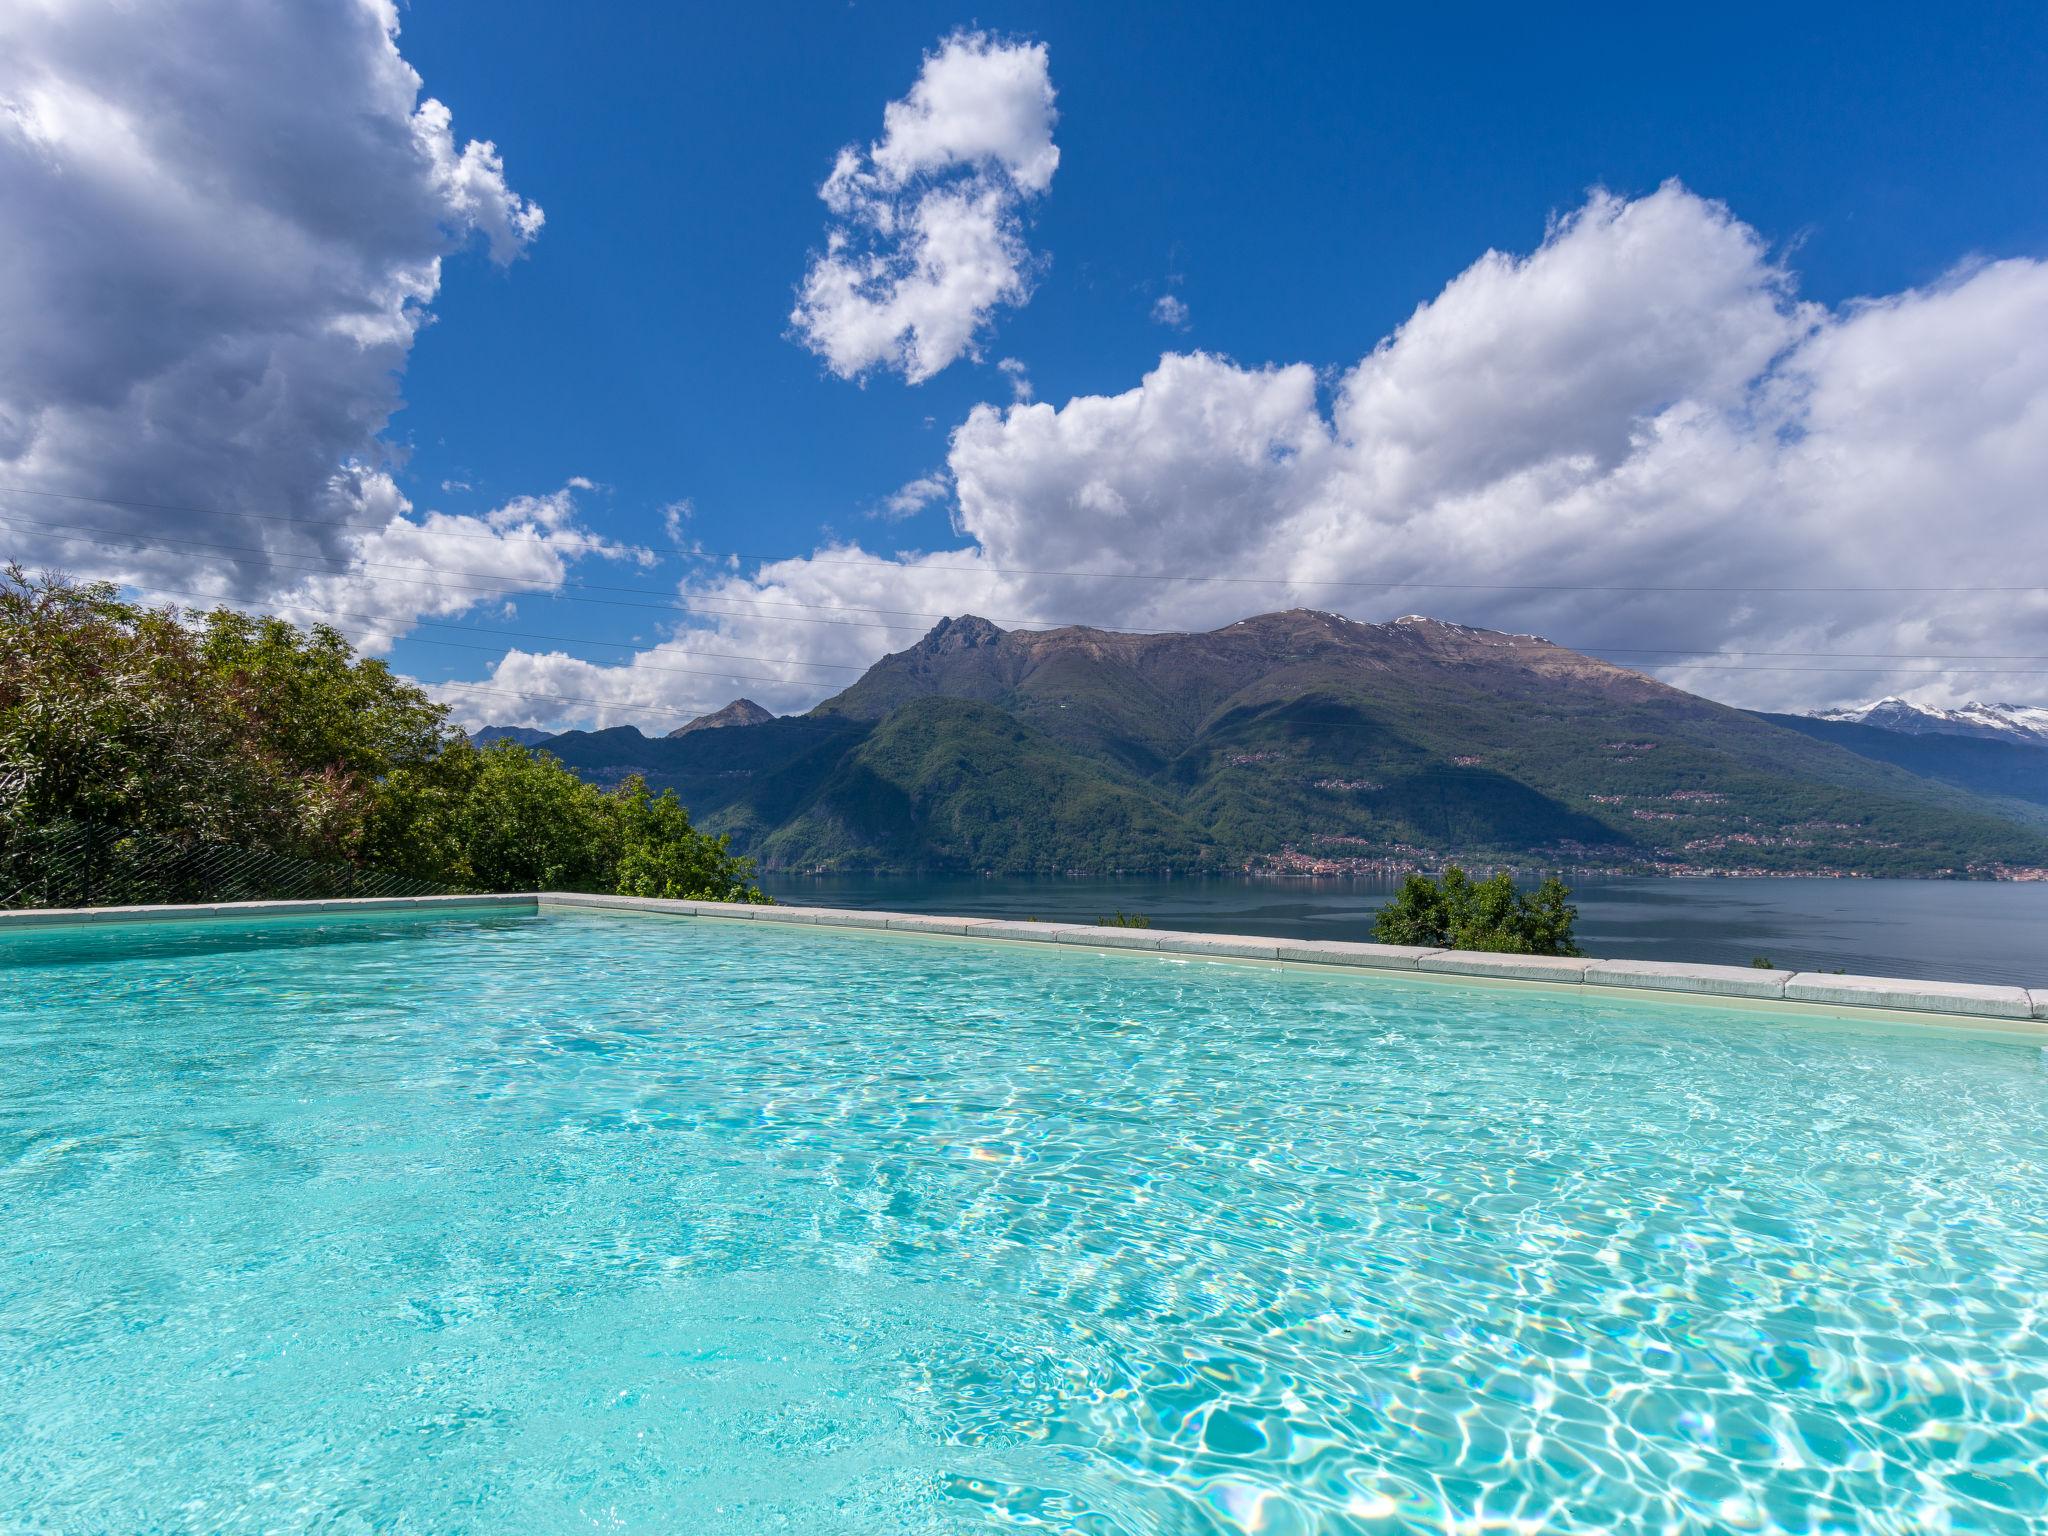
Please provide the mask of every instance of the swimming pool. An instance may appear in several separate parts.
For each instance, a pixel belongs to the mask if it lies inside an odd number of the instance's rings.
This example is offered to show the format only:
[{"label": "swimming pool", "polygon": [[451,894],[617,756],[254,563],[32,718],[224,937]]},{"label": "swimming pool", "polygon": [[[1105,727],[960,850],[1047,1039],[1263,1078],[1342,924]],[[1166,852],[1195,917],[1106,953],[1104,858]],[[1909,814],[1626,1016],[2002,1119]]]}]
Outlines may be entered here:
[{"label": "swimming pool", "polygon": [[2048,1075],[2040,1047],[2007,1037],[1671,1003],[750,923],[444,914],[49,930],[0,940],[0,1526],[55,1531],[1329,1532],[1514,1530],[2022,1531],[2048,1510]]}]

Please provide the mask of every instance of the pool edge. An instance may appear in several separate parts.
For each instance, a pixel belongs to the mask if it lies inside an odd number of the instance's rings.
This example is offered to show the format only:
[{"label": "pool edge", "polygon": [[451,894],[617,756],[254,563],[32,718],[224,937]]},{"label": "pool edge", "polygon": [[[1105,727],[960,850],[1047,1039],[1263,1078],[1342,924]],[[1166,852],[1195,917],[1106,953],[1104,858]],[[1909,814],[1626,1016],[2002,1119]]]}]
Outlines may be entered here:
[{"label": "pool edge", "polygon": [[541,903],[534,893],[272,900],[221,903],[25,909],[0,912],[0,931],[78,926],[103,926],[127,922],[230,920],[436,910],[489,909],[538,915]]},{"label": "pool edge", "polygon": [[1299,941],[1250,936],[795,906],[764,906],[547,892],[536,897],[541,912],[582,910],[686,918],[751,921],[1081,948],[1110,953],[1155,953],[1173,957],[1264,962],[1280,967],[1359,972],[1410,980],[1511,986],[1557,993],[1577,991],[1655,996],[1667,1001],[1768,1007],[1793,1013],[1984,1026],[2027,1032],[2048,1028],[2048,989],[1656,962],[1504,955],[1332,941]]},{"label": "pool edge", "polygon": [[0,911],[0,935],[12,930],[141,922],[489,909],[538,915],[568,911],[783,924],[1077,948],[1107,953],[1136,953],[1387,976],[1410,980],[1527,988],[1554,993],[1616,993],[1706,1004],[1760,1005],[1795,1013],[2048,1031],[2048,989],[1645,961],[1507,955],[1335,941],[1316,941],[851,909],[708,902],[557,892]]}]

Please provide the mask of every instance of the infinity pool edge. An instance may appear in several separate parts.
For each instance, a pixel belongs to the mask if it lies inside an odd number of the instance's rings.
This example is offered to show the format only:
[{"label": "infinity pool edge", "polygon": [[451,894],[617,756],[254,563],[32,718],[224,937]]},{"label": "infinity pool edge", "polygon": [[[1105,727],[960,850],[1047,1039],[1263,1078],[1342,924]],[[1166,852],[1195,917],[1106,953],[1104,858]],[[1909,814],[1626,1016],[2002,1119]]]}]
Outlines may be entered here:
[{"label": "infinity pool edge", "polygon": [[1844,1017],[1890,1016],[1913,1023],[2048,1026],[2048,989],[1646,961],[1504,955],[1413,947],[829,908],[725,903],[554,892],[491,895],[366,898],[29,910],[0,913],[0,931],[169,921],[476,910],[533,915],[578,911],[782,924],[1019,943],[1379,974],[1410,980],[1472,983],[1559,992],[1587,989],[1681,1001],[1744,1005]]}]

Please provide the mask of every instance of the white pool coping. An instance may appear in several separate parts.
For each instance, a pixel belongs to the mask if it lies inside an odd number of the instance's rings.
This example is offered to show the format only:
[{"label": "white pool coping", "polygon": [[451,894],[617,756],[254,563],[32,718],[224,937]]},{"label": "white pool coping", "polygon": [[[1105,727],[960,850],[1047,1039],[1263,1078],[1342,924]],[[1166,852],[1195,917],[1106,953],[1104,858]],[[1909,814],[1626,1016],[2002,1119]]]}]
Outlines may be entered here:
[{"label": "white pool coping", "polygon": [[0,913],[0,931],[174,920],[239,919],[482,909],[537,915],[565,911],[591,911],[869,930],[1189,957],[1367,971],[1419,980],[1463,980],[1555,990],[1585,987],[1661,995],[1668,1000],[1711,999],[1771,1004],[1841,1016],[1868,1013],[1946,1023],[1991,1021],[2048,1026],[2048,989],[1645,961],[1507,955],[1364,943],[1320,941],[785,905],[766,906],[553,892],[536,893],[27,910]]}]

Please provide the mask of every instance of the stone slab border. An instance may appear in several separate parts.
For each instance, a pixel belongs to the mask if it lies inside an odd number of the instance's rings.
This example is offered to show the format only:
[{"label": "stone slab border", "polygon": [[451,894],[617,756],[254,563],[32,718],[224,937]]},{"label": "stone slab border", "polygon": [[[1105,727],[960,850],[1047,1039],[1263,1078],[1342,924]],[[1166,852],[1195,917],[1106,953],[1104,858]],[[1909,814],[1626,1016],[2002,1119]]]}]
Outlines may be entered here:
[{"label": "stone slab border", "polygon": [[1367,970],[1421,980],[1438,979],[1603,989],[1791,1005],[1795,1011],[1868,1011],[1916,1017],[1924,1022],[1993,1021],[2048,1025],[2048,989],[1644,961],[1504,955],[1342,941],[1318,941],[783,905],[769,906],[547,892],[498,895],[379,898],[36,910],[0,913],[0,934],[22,929],[173,920],[225,920],[475,909],[534,915],[570,910],[873,930],[1193,957]]},{"label": "stone slab border", "polygon": [[141,922],[256,919],[332,915],[350,915],[483,908],[536,915],[540,899],[532,893],[498,894],[230,902],[209,904],[118,906],[65,909],[30,909],[0,912],[0,934],[20,929]]}]

